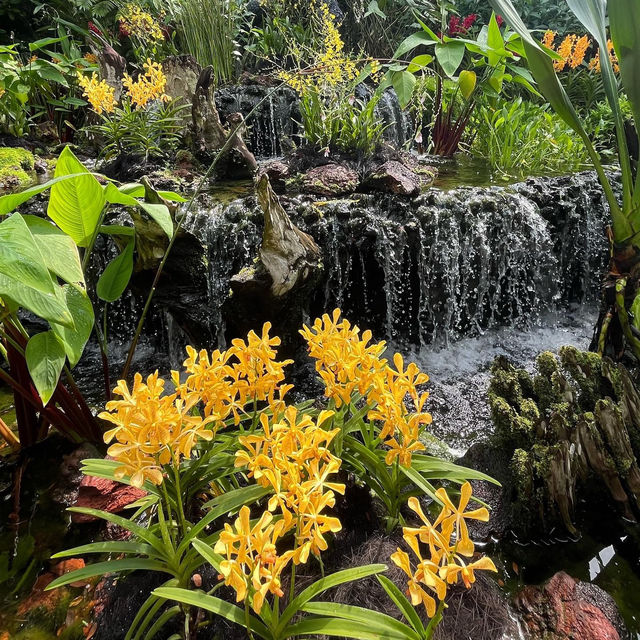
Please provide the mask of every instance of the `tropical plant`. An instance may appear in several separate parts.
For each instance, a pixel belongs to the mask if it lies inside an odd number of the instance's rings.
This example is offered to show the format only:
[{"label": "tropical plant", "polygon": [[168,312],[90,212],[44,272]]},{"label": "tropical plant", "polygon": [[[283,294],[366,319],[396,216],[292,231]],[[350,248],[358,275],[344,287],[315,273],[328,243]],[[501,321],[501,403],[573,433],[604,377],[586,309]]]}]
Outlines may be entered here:
[{"label": "tropical plant", "polygon": [[86,127],[85,131],[96,136],[101,143],[101,156],[107,159],[124,154],[143,154],[146,162],[151,156],[160,157],[168,154],[177,147],[183,130],[184,110],[190,107],[180,99],[170,100],[164,93],[166,78],[160,65],[148,59],[143,66],[145,73],[139,75],[135,81],[126,73],[123,82],[126,92],[122,99],[122,105],[118,106],[114,96],[115,90],[107,84],[105,80],[99,80],[94,72],[91,77],[81,76],[80,83],[86,96],[94,111],[101,119],[101,123]]},{"label": "tropical plant", "polygon": [[95,61],[90,57],[83,56],[77,44],[67,35],[61,32],[59,36],[42,39],[28,44],[28,55],[21,51],[20,45],[0,46],[0,130],[19,137],[27,135],[33,124],[52,122],[58,137],[62,140],[68,140],[75,127],[73,123],[75,112],[87,103],[77,95],[77,83],[76,76],[78,68],[90,70],[95,68]]},{"label": "tropical plant", "polygon": [[203,67],[212,65],[216,81],[220,84],[231,82],[236,73],[236,60],[239,55],[238,38],[244,21],[245,5],[244,0],[179,0],[176,18],[178,22],[180,42],[184,51],[194,56]]},{"label": "tropical plant", "polygon": [[[99,562],[52,581],[49,589],[107,572],[145,569],[167,573],[171,579],[149,596],[130,628],[127,639],[150,637],[169,620],[182,612],[178,606],[162,610],[165,598],[201,608],[245,626],[251,633],[274,640],[312,632],[368,638],[361,623],[346,624],[327,612],[320,618],[293,620],[298,613],[307,610],[312,599],[330,587],[384,571],[386,565],[374,565],[343,571],[323,577],[296,594],[296,567],[316,557],[322,570],[321,555],[329,546],[329,534],[341,531],[342,523],[331,511],[345,487],[338,477],[343,465],[384,501],[384,490],[403,502],[426,492],[446,507],[437,522],[449,535],[471,496],[463,478],[485,476],[423,456],[411,466],[424,446],[419,440],[420,425],[431,420],[422,410],[427,394],[418,394],[416,387],[427,379],[414,365],[405,366],[397,353],[393,368],[380,358],[383,343],[368,345],[370,337],[340,318],[338,311],[303,329],[329,397],[329,409],[318,410],[310,402],[288,405],[284,370],[292,361],[277,361],[279,338],[271,337],[268,323],[260,335],[250,331],[246,340],[236,339],[226,352],[188,349],[183,372],[172,371],[174,391],[167,394],[157,372],[145,380],[137,373],[131,388],[121,379],[101,417],[114,425],[105,435],[111,460],[85,460],[84,473],[146,488],[148,493],[130,519],[91,509],[71,509],[118,524],[133,533],[131,542],[100,542],[65,551],[56,558],[85,553],[125,555],[119,559]],[[219,579],[234,590],[239,608],[213,595],[189,590],[191,578],[205,560],[219,572]],[[455,546],[447,537],[448,553],[442,556],[442,570],[469,555],[469,541],[461,522]],[[443,490],[431,486],[438,477],[463,484],[463,503],[453,514]],[[281,612],[280,599],[285,597],[281,579],[285,571],[290,572],[288,600]],[[210,528],[239,509],[237,520],[212,533]],[[259,518],[252,520],[249,505],[265,498]],[[410,413],[404,399],[408,392],[418,411]],[[146,528],[135,522],[143,511],[148,514]],[[403,521],[398,503],[392,522]],[[190,609],[185,609],[188,629],[192,623]],[[216,496],[201,505],[203,493]],[[484,518],[486,510],[465,516]]]},{"label": "tropical plant", "polygon": [[[475,581],[475,571],[482,570],[497,571],[493,562],[487,555],[473,561],[466,560],[475,556],[475,546],[469,537],[466,520],[488,521],[490,513],[484,508],[465,511],[472,493],[471,484],[465,483],[462,488],[459,506],[455,506],[444,489],[439,489],[437,495],[442,505],[440,513],[433,523],[426,516],[418,500],[414,497],[409,499],[408,506],[419,518],[421,522],[418,527],[403,527],[403,539],[412,552],[416,568],[412,568],[412,558],[406,551],[399,549],[389,558],[408,576],[407,593],[410,599],[387,577],[379,574],[376,577],[395,606],[399,609],[405,622],[401,622],[386,614],[348,605],[331,602],[311,602],[304,607],[304,611],[318,615],[328,615],[360,623],[366,628],[377,631],[381,637],[393,637],[411,640],[431,640],[444,615],[448,586],[461,581],[468,590]],[[429,622],[425,627],[414,607],[424,605]],[[423,550],[426,545],[428,554]]]},{"label": "tropical plant", "polygon": [[376,115],[375,108],[382,94],[382,89],[372,91],[362,83],[369,77],[378,82],[380,65],[377,60],[356,60],[344,53],[344,44],[334,17],[331,13],[326,2],[321,2],[317,9],[324,41],[320,50],[297,50],[294,56],[296,69],[290,70],[280,69],[276,75],[300,94],[303,135],[307,143],[329,154],[332,149],[337,151],[372,153],[382,140],[384,126]]},{"label": "tropical plant", "polygon": [[[640,181],[638,177],[638,160],[629,151],[631,143],[636,147],[640,118],[640,84],[637,80],[637,71],[640,66],[640,4],[634,0],[567,0],[567,5],[597,42],[603,83],[616,125],[616,142],[622,182],[621,199],[617,197],[599,156],[590,139],[554,68],[553,52],[541,45],[529,32],[510,0],[492,0],[492,5],[503,14],[508,23],[520,34],[530,69],[541,91],[554,109],[582,139],[603,188],[610,209],[611,219],[610,243],[611,255],[609,272],[604,286],[603,305],[592,346],[601,352],[619,358],[627,346],[640,360],[640,341],[636,336],[640,315],[637,311],[640,304],[637,256],[640,250]],[[615,63],[619,65],[620,81],[632,107],[635,129],[632,134],[622,115],[619,87],[614,67]],[[612,60],[607,33],[608,23],[616,59]]]},{"label": "tropical plant", "polygon": [[[145,186],[132,184],[119,187],[110,182],[104,186],[78,160],[67,146],[58,158],[53,180],[21,192],[0,197],[0,215],[13,214],[0,223],[0,233],[3,239],[0,251],[0,334],[2,341],[0,353],[9,364],[9,371],[0,368],[0,377],[14,392],[20,442],[26,447],[47,434],[50,425],[71,437],[99,438],[102,432],[73,380],[70,369],[76,365],[95,326],[93,306],[87,293],[84,274],[98,235],[104,233],[118,239],[125,247],[98,278],[96,291],[106,317],[107,304],[118,299],[127,287],[133,268],[135,229],[103,224],[108,205],[115,204],[143,209],[170,238],[173,234],[173,224],[168,206],[137,199],[145,195]],[[15,212],[18,206],[45,190],[51,190],[47,212],[51,221]],[[20,321],[19,309],[27,310],[49,323],[49,330],[30,336]],[[109,394],[106,335],[100,335],[105,361],[105,386]],[[175,194],[164,192],[166,198],[182,200]],[[81,261],[79,247],[85,251]],[[66,384],[60,380],[64,371]]]},{"label": "tropical plant", "polygon": [[474,134],[472,149],[473,154],[488,161],[492,169],[505,178],[573,171],[583,169],[588,165],[589,158],[582,141],[559,116],[549,109],[548,105],[540,106],[518,98],[508,102],[502,100],[494,107],[488,100],[476,108],[471,124]]},{"label": "tropical plant", "polygon": [[[534,93],[533,80],[527,70],[519,65],[522,54],[519,35],[507,29],[502,30],[496,15],[492,14],[489,24],[482,27],[474,40],[468,36],[473,23],[448,25],[456,35],[438,35],[422,20],[418,20],[422,29],[404,40],[394,54],[396,62],[388,68],[386,82],[393,85],[403,106],[410,103],[416,84],[416,74],[424,74],[431,64],[435,64],[436,74],[436,86],[434,102],[434,118],[432,123],[422,123],[424,131],[420,132],[420,136],[424,141],[430,133],[432,152],[438,155],[451,156],[458,150],[480,94],[497,99],[506,83],[513,82],[521,84]],[[455,80],[457,88],[451,101],[446,102],[444,85],[447,80]],[[413,57],[410,62],[402,62],[408,53],[423,47],[433,47],[434,55],[423,53]],[[447,24],[446,13],[442,11],[443,33]],[[460,70],[465,59],[469,61],[466,69]]]},{"label": "tropical plant", "polygon": [[150,59],[158,62],[168,56],[176,53],[167,28],[163,23],[166,13],[164,8],[156,18],[147,10],[135,2],[129,2],[123,6],[117,17],[118,35],[121,40],[127,39],[130,44],[133,58],[141,63]]}]

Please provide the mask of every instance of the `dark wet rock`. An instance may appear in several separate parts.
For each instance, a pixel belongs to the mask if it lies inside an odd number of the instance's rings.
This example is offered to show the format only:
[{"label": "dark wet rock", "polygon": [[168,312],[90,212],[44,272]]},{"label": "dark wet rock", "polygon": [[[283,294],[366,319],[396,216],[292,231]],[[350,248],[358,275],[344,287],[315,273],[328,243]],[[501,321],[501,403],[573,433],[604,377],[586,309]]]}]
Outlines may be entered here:
[{"label": "dark wet rock", "polygon": [[68,454],[63,454],[57,481],[55,486],[51,491],[51,496],[53,500],[67,507],[71,506],[76,502],[81,483],[85,477],[81,471],[82,461],[89,458],[101,457],[101,453],[93,446],[88,444],[84,444],[79,446]]},{"label": "dark wet rock", "polygon": [[414,196],[420,193],[421,183],[419,176],[414,171],[398,161],[391,160],[381,165],[368,175],[363,186],[369,189],[408,196]]},{"label": "dark wet rock", "polygon": [[[112,481],[108,479],[89,476],[85,476],[81,483],[77,499],[73,506],[103,510],[112,513],[119,513],[132,503],[146,495],[144,490]],[[94,522],[98,519],[88,514],[72,513],[72,521],[78,523]]]},{"label": "dark wet rock", "polygon": [[334,164],[326,164],[314,168],[310,170],[302,177],[301,182],[302,189],[308,193],[326,197],[333,197],[352,193],[357,189],[359,182],[358,174],[353,170],[345,166]]},{"label": "dark wet rock", "polygon": [[618,610],[611,596],[595,585],[576,581],[564,572],[558,572],[542,587],[530,586],[526,587],[513,598],[516,609],[520,614],[531,639],[558,640],[619,640],[624,628]]},{"label": "dark wet rock", "polygon": [[[198,78],[201,72],[201,67],[197,61],[191,55],[180,55],[165,58],[162,63],[162,67],[166,77],[166,81],[165,94],[174,100],[182,100],[183,104],[187,105],[191,105],[194,99]],[[191,122],[191,113],[189,109],[185,109],[183,119],[183,123],[186,128]]]},{"label": "dark wet rock", "polygon": [[289,165],[281,160],[274,160],[261,165],[259,171],[259,175],[266,174],[274,190],[279,191],[284,190],[287,181],[291,176]]},{"label": "dark wet rock", "polygon": [[576,533],[575,520],[577,505],[586,501],[595,506],[605,489],[621,514],[631,520],[636,519],[640,505],[640,396],[625,368],[593,353],[582,352],[573,347],[562,347],[558,357],[547,351],[537,357],[535,377],[523,369],[517,369],[502,356],[493,363],[489,397],[496,432],[494,442],[510,455],[511,493],[507,499],[512,503],[513,521],[519,531],[535,531],[540,534],[562,525],[571,533]]}]

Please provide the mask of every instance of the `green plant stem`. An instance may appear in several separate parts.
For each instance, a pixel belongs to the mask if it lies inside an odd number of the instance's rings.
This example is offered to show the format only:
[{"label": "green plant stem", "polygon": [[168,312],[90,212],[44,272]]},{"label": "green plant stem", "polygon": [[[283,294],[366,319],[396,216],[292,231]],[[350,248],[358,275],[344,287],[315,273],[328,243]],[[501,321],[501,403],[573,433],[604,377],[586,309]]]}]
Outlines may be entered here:
[{"label": "green plant stem", "polygon": [[244,605],[245,623],[246,629],[250,639],[253,640],[254,637],[250,625],[250,619],[249,598],[248,594],[245,598]]},{"label": "green plant stem", "polygon": [[437,627],[441,622],[443,618],[444,609],[446,605],[444,600],[439,602],[438,607],[434,616],[429,623],[425,631],[424,640],[431,640],[434,634]]},{"label": "green plant stem", "polygon": [[128,352],[126,361],[121,375],[122,379],[127,379],[135,351],[148,313],[163,270],[183,223],[203,189],[205,184],[223,155],[231,147],[236,135],[257,110],[285,84],[281,83],[263,97],[254,107],[247,116],[228,136],[223,146],[218,152],[199,183],[195,191],[177,222],[176,227],[157,269],[131,344]]},{"label": "green plant stem", "polygon": [[182,501],[182,496],[180,480],[179,464],[178,457],[174,455],[172,464],[175,482],[177,510],[180,527],[185,536],[187,533],[187,527],[183,504]]}]

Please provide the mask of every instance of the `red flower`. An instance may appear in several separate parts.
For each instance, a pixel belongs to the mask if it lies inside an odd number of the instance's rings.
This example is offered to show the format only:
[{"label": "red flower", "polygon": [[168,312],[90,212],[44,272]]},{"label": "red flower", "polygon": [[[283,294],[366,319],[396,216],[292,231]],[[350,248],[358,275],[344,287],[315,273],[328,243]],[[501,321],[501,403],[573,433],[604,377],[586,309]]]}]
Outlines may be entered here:
[{"label": "red flower", "polygon": [[118,35],[120,39],[127,38],[130,34],[130,32],[126,24],[122,20],[118,22],[119,26]]},{"label": "red flower", "polygon": [[472,27],[478,18],[478,14],[471,14],[467,16],[463,19],[462,26],[462,30],[466,32],[467,31]]},{"label": "red flower", "polygon": [[499,27],[502,27],[504,20],[502,16],[501,15],[497,15],[496,18],[497,23]]},{"label": "red flower", "polygon": [[91,20],[88,23],[88,27],[89,31],[101,36],[103,35],[102,33]]},{"label": "red flower", "polygon": [[452,15],[449,21],[449,26],[448,28],[450,36],[454,36],[461,33],[460,24],[460,19],[457,15]]}]

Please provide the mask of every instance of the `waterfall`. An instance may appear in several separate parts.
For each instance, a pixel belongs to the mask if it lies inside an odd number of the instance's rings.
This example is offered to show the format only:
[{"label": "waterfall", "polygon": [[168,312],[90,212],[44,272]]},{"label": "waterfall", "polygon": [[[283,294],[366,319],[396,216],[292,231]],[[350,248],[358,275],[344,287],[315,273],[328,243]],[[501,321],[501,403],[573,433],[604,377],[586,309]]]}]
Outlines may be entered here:
[{"label": "waterfall", "polygon": [[[461,187],[448,190],[432,189],[414,200],[390,195],[355,194],[351,199],[317,203],[302,196],[282,200],[293,221],[316,239],[323,252],[324,275],[309,301],[311,315],[318,315],[337,306],[362,327],[372,329],[376,337],[413,345],[444,344],[464,336],[476,335],[491,327],[531,321],[546,311],[557,309],[570,303],[594,301],[598,295],[598,281],[606,260],[605,229],[606,205],[594,174],[589,173],[557,178],[537,178],[510,186]],[[253,196],[202,208],[190,216],[185,227],[200,243],[208,272],[206,290],[202,292],[200,321],[218,344],[224,344],[225,313],[224,302],[228,298],[230,277],[254,263],[260,245],[262,216]],[[165,301],[182,294],[177,290],[162,296]]]}]

